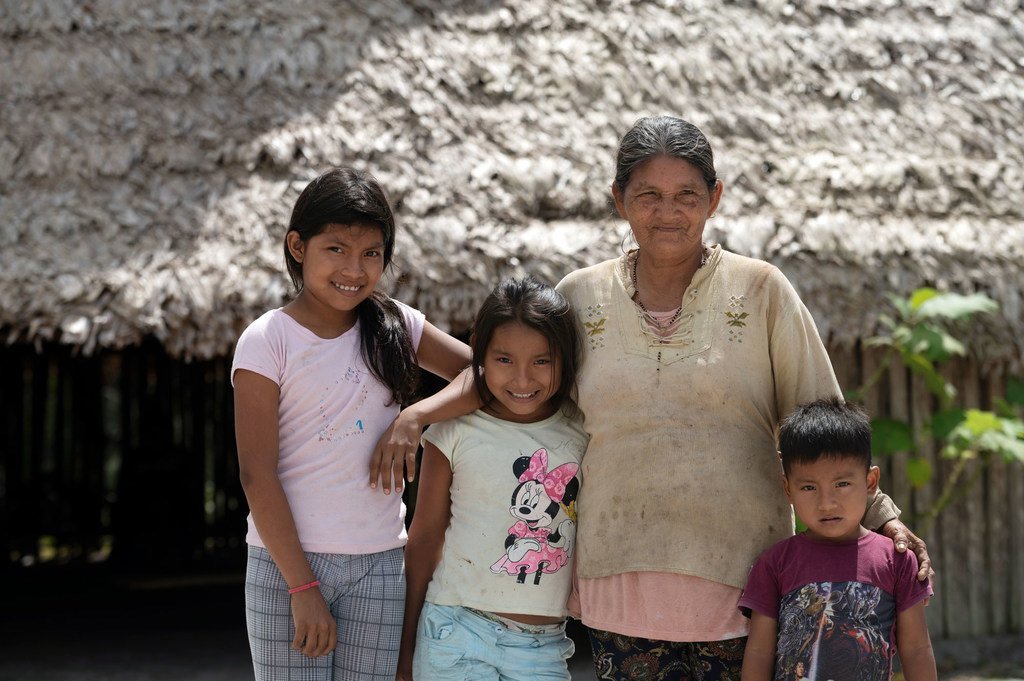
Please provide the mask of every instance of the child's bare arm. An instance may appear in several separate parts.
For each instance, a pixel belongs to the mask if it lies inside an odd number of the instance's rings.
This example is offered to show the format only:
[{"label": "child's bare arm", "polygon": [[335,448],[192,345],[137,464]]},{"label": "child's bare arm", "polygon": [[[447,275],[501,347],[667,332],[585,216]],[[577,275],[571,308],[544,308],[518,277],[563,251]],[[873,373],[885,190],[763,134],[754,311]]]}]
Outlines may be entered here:
[{"label": "child's bare arm", "polygon": [[406,579],[407,583],[406,602],[397,678],[406,681],[412,681],[412,661],[415,645],[418,622],[423,605],[426,591],[435,569],[441,558],[445,532],[449,524],[450,512],[450,488],[452,480],[452,471],[448,461],[435,445],[425,443],[416,507],[405,551]]},{"label": "child's bare arm", "polygon": [[896,642],[901,664],[906,681],[936,681],[937,674],[934,656],[925,618],[925,603],[921,602],[897,614],[896,631]]},{"label": "child's bare arm", "polygon": [[417,359],[420,366],[430,372],[446,380],[451,381],[464,369],[471,363],[471,351],[468,345],[444,332],[428,322],[425,322],[417,353]]},{"label": "child's bare arm", "polygon": [[[240,369],[234,373],[236,438],[241,482],[254,522],[262,540],[289,587],[297,587],[314,581],[317,577],[312,571],[301,546],[290,506],[277,472],[279,449],[278,411],[279,387],[270,379],[248,370]],[[310,657],[322,656],[334,649],[336,642],[336,623],[319,589],[311,588],[295,593],[290,599],[295,629],[292,647]]]},{"label": "child's bare arm", "polygon": [[777,620],[752,611],[751,616],[750,631],[747,641],[743,659],[741,681],[771,681],[774,676],[775,655],[777,639]]}]

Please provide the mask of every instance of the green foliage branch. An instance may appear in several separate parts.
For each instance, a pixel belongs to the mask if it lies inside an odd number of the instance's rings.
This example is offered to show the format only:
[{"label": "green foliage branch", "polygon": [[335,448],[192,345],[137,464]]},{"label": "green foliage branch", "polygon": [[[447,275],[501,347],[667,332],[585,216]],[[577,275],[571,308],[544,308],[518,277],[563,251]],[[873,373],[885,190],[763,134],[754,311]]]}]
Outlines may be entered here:
[{"label": "green foliage branch", "polygon": [[[858,401],[880,381],[893,362],[897,361],[921,378],[935,401],[929,417],[918,429],[902,419],[878,418],[872,420],[872,448],[875,456],[909,453],[906,466],[907,477],[915,488],[931,482],[935,472],[929,462],[918,453],[923,443],[932,438],[939,444],[941,456],[955,462],[941,485],[941,491],[930,507],[921,513],[922,530],[927,531],[944,509],[973,486],[993,458],[1024,463],[1024,382],[1014,377],[1008,380],[1006,395],[995,399],[993,410],[955,407],[956,389],[941,373],[940,366],[954,357],[966,355],[966,347],[950,332],[976,314],[992,313],[998,309],[997,303],[983,294],[964,295],[939,292],[931,288],[919,288],[906,298],[889,295],[895,314],[879,317],[885,332],[868,340],[867,345],[884,349],[879,366],[860,387],[847,393],[847,399]],[[964,477],[971,460],[980,463],[969,477]]]}]

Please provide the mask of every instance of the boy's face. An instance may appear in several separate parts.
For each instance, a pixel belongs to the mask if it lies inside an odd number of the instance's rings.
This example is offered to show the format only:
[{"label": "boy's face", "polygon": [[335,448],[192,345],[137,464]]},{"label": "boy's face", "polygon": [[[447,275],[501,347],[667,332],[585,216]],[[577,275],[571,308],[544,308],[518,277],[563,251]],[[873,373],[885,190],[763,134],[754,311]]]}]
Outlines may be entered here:
[{"label": "boy's face", "polygon": [[829,456],[812,463],[795,463],[791,465],[789,475],[783,477],[784,490],[798,517],[808,528],[807,535],[813,539],[839,542],[853,540],[867,532],[860,524],[869,496],[873,495],[878,486],[879,470],[876,466],[865,471],[863,464],[853,457]]}]

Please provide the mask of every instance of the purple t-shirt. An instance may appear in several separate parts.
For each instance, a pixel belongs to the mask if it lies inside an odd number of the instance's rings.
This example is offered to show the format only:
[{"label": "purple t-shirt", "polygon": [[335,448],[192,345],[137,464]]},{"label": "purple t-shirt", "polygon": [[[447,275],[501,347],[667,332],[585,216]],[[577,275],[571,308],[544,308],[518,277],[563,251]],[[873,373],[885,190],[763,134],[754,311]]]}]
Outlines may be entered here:
[{"label": "purple t-shirt", "polygon": [[752,568],[738,607],[747,615],[752,610],[778,621],[775,675],[777,681],[848,679],[852,681],[887,680],[891,678],[891,663],[895,650],[896,615],[932,594],[930,583],[917,581],[918,560],[912,552],[897,553],[890,539],[872,532],[854,541],[839,543],[815,541],[801,534],[779,542],[761,554]]}]

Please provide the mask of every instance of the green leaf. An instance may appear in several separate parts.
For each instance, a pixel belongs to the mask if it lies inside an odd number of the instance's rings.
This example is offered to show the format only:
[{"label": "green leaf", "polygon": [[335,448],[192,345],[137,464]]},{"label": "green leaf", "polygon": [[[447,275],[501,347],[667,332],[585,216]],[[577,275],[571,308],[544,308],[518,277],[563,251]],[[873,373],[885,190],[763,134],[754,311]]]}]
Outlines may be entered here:
[{"label": "green leaf", "polygon": [[891,335],[892,343],[898,347],[907,351],[913,351],[911,346],[913,342],[913,332],[911,327],[902,324],[893,328]]},{"label": "green leaf", "polygon": [[963,425],[970,433],[976,437],[980,436],[990,431],[1002,431],[1003,427],[1003,423],[1001,419],[992,412],[975,409],[966,409]]},{"label": "green leaf", "polygon": [[904,363],[912,372],[923,377],[927,389],[934,395],[940,399],[943,405],[947,405],[957,395],[954,387],[946,381],[942,375],[938,373],[933,364],[927,357],[918,353],[902,352],[901,356]]},{"label": "green leaf", "polygon": [[978,458],[979,454],[983,454],[976,438],[965,438],[958,435],[952,438],[946,446],[942,448],[941,453],[942,458],[962,460],[972,460]]},{"label": "green leaf", "polygon": [[910,316],[912,311],[909,300],[890,293],[887,296],[890,302],[897,311],[902,319],[906,319]]},{"label": "green leaf", "polygon": [[940,328],[922,324],[913,329],[908,345],[911,351],[925,355],[928,359],[934,362],[939,362],[947,360],[953,355],[965,355],[966,351],[963,345],[955,338]]},{"label": "green leaf", "polygon": [[969,317],[976,313],[987,313],[998,310],[998,305],[994,300],[983,294],[962,295],[953,293],[942,293],[926,299],[916,310],[920,316],[928,318],[933,317],[942,317],[950,319],[961,319]]},{"label": "green leaf", "polygon": [[990,431],[981,436],[978,440],[979,446],[988,452],[998,454],[1007,461],[1014,461],[1012,460],[1024,461],[1024,442],[1004,432],[1000,432]]},{"label": "green leaf", "polygon": [[965,356],[966,354],[966,347],[958,340],[946,332],[942,332],[942,348],[947,357],[952,355]]},{"label": "green leaf", "polygon": [[932,467],[928,461],[918,457],[913,457],[907,460],[906,470],[908,478],[914,487],[920,487],[928,483],[932,477]]},{"label": "green leaf", "polygon": [[955,408],[936,412],[932,417],[931,422],[931,432],[936,439],[944,440],[947,439],[956,427],[963,422],[966,417],[966,412],[962,409]]},{"label": "green leaf", "polygon": [[1015,418],[1019,409],[1005,399],[997,396],[993,400],[994,411],[1002,418]]},{"label": "green leaf", "polygon": [[894,344],[892,337],[888,336],[874,336],[865,340],[864,343],[866,347],[878,347],[883,346],[888,347],[892,347]]},{"label": "green leaf", "polygon": [[925,287],[914,290],[909,300],[910,308],[918,311],[925,302],[939,295],[938,291],[933,288]]},{"label": "green leaf", "polygon": [[916,449],[913,432],[907,423],[891,419],[875,419],[871,421],[872,439],[871,445],[873,453],[878,456],[883,456],[895,453],[912,451]]},{"label": "green leaf", "polygon": [[1024,406],[1024,381],[1014,377],[1012,377],[1008,380],[1006,396],[1007,401],[1018,406]]}]

